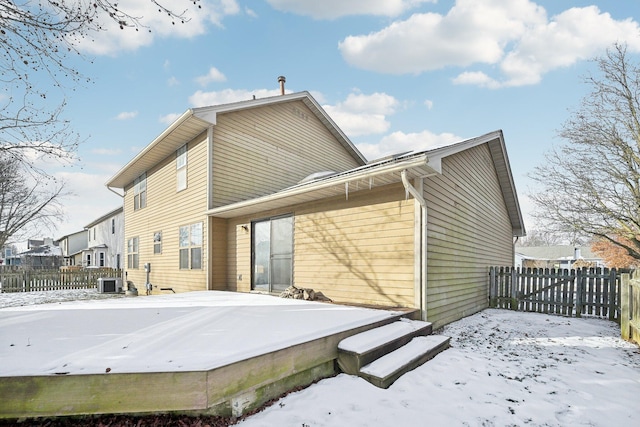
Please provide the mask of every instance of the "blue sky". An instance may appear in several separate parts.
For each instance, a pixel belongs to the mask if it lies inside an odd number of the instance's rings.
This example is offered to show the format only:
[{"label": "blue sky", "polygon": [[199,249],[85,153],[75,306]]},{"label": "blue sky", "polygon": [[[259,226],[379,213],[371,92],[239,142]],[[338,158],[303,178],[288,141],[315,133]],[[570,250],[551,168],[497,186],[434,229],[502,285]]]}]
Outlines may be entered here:
[{"label": "blue sky", "polygon": [[[89,60],[74,59],[79,70],[94,80],[64,94],[68,103],[64,115],[85,140],[78,152],[79,161],[74,166],[49,169],[67,181],[67,188],[75,194],[64,201],[68,219],[53,233],[55,238],[79,230],[94,219],[120,205],[121,199],[104,187],[104,183],[187,108],[279,94],[277,76],[285,75],[287,92],[310,91],[367,158],[466,139],[502,128],[527,228],[535,228],[527,195],[534,190],[527,175],[544,160],[543,153],[559,142],[557,131],[588,90],[582,78],[595,69],[590,59],[601,54],[616,41],[626,42],[632,60],[640,59],[640,1],[636,0],[336,0],[201,0],[202,10],[189,10],[190,23],[173,25],[153,8],[149,0],[125,0],[120,5],[143,16],[153,32],[111,29],[78,46]],[[192,1],[171,1],[176,9],[189,8]]]}]

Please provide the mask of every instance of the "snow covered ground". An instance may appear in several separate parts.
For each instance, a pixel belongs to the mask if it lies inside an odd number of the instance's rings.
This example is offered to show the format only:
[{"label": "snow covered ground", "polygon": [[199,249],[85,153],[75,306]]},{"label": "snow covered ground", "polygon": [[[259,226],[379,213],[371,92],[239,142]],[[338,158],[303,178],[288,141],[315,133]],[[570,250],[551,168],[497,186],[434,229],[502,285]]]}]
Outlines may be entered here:
[{"label": "snow covered ground", "polygon": [[613,322],[597,319],[578,319],[491,309],[444,327],[443,334],[451,336],[451,348],[398,380],[387,390],[376,388],[362,379],[344,374],[320,382],[304,390],[288,395],[263,411],[240,423],[244,427],[269,426],[337,427],[342,426],[581,426],[640,426],[640,350],[636,346],[621,340],[618,326]]},{"label": "snow covered ground", "polygon": [[[359,378],[342,374],[288,395],[264,410],[241,422],[241,426],[295,426],[299,427],[344,426],[585,426],[640,426],[640,349],[620,339],[618,325],[605,320],[568,318],[503,310],[486,310],[447,326],[441,333],[452,337],[450,348],[422,366],[402,377],[386,390],[377,388]],[[142,314],[135,306],[156,300],[161,307],[185,308],[203,305],[209,296],[204,293],[165,295],[157,297],[118,298],[107,301],[83,301],[64,303],[65,299],[90,298],[90,291],[0,295],[0,326],[0,365],[11,363],[11,348],[6,340],[7,322],[16,320],[15,315],[30,316],[42,309],[49,311],[89,312],[108,307],[114,309],[114,323],[125,324]],[[288,307],[288,312],[303,311],[312,303],[300,302],[296,305],[281,305],[282,300],[271,298],[278,310]],[[249,298],[247,302],[257,308],[265,305],[267,300]],[[317,312],[325,319],[341,312],[325,311]],[[38,308],[30,306],[34,301],[55,303]],[[233,298],[220,303],[234,305]],[[56,345],[66,346],[64,339]]]}]

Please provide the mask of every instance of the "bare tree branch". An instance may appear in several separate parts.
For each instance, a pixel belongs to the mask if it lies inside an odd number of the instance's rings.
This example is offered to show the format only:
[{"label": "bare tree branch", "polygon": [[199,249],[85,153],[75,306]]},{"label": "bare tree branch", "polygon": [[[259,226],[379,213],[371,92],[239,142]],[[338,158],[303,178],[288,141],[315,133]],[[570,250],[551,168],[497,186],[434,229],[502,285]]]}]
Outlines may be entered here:
[{"label": "bare tree branch", "polygon": [[57,182],[50,177],[37,177],[42,180],[29,179],[28,174],[20,168],[20,164],[5,156],[0,156],[0,248],[20,237],[22,238],[25,231],[45,226],[50,227],[63,218],[63,211],[59,200],[66,195],[64,191],[64,183]]},{"label": "bare tree branch", "polygon": [[530,177],[541,184],[541,190],[530,195],[538,208],[536,216],[540,221],[556,229],[569,231],[602,239],[625,250],[632,257],[640,259],[640,173],[640,68],[628,61],[625,46],[617,44],[602,57],[595,60],[600,73],[597,77],[591,76],[585,80],[593,90],[583,100],[581,105],[564,124],[559,134],[568,142],[546,154],[545,163],[537,167]]},{"label": "bare tree branch", "polygon": [[[81,140],[71,129],[70,123],[61,116],[66,105],[65,91],[88,82],[89,78],[80,74],[69,59],[73,56],[87,60],[78,49],[79,43],[89,40],[97,33],[106,30],[105,23],[114,22],[123,30],[151,30],[144,22],[144,17],[132,15],[117,2],[106,0],[0,0],[0,153],[10,153],[14,160],[28,164],[29,157],[23,153],[25,149],[66,160],[73,157]],[[159,0],[147,0],[174,24],[187,22],[186,9],[176,12]],[[173,8],[180,2],[198,5],[200,0],[180,0],[170,3]]]}]

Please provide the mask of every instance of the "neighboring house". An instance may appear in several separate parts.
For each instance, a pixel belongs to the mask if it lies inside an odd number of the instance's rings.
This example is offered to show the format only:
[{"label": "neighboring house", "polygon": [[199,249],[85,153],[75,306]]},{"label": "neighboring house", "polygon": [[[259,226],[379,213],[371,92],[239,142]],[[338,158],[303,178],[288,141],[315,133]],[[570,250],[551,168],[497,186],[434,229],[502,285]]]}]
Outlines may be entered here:
[{"label": "neighboring house", "polygon": [[14,258],[17,253],[17,249],[16,249],[15,245],[7,245],[7,246],[0,248],[0,265],[11,265]]},{"label": "neighboring house", "polygon": [[122,257],[124,246],[124,221],[123,206],[113,210],[85,226],[85,231],[87,232],[88,244],[82,252],[83,265],[87,267],[95,267],[122,268]]},{"label": "neighboring house", "polygon": [[124,220],[123,207],[115,209],[86,225],[83,230],[61,237],[59,243],[65,262],[65,266],[122,268],[122,258],[124,242]]},{"label": "neighboring house", "polygon": [[83,251],[87,249],[88,245],[88,234],[87,230],[83,230],[62,237],[58,239],[60,249],[61,248],[65,266],[83,266]]},{"label": "neighboring house", "polygon": [[559,245],[555,246],[516,247],[516,267],[527,268],[545,268],[566,269],[588,267],[605,267],[603,259],[599,256],[591,251],[590,247],[586,246],[575,247],[571,245]]},{"label": "neighboring house", "polygon": [[511,265],[514,261],[513,237],[526,234],[501,131],[443,147],[395,156],[368,163],[310,94],[304,92],[217,106],[189,109],[107,182],[108,187],[124,189],[124,205],[127,277],[139,287],[146,282],[145,263],[150,265],[149,277],[155,292],[168,287],[176,291],[211,290],[279,293],[291,285],[320,291],[335,302],[417,308],[436,328],[488,307],[487,272],[490,265]]},{"label": "neighboring house", "polygon": [[14,261],[11,265],[19,265],[24,268],[59,268],[63,263],[62,251],[55,241],[49,238],[46,238],[42,240],[28,240],[27,250],[18,254],[14,257]]}]

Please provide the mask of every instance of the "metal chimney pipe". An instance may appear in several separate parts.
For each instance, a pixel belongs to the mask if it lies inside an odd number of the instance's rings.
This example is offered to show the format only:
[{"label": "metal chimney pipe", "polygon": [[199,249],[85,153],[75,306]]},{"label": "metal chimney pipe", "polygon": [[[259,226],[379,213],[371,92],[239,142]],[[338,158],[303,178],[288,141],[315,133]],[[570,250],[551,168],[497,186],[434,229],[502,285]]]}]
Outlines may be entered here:
[{"label": "metal chimney pipe", "polygon": [[278,81],[280,85],[280,89],[281,95],[285,95],[285,84],[286,80],[285,76],[279,76],[278,79]]}]

